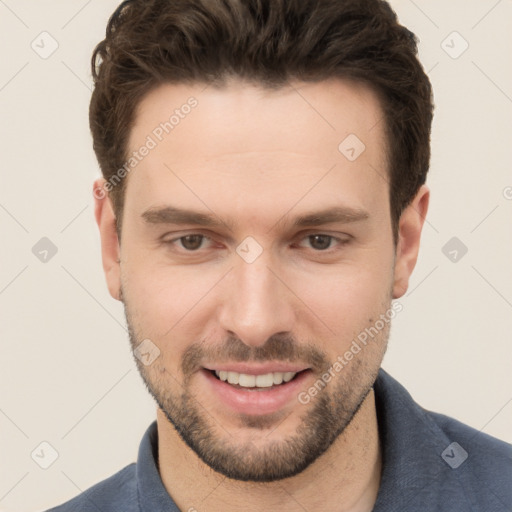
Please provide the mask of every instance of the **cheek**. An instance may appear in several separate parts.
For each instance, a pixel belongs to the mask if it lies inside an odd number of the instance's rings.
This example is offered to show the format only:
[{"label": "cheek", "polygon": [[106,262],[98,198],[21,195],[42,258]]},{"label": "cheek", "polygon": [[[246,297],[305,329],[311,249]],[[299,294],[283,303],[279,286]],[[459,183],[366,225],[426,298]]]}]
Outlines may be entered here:
[{"label": "cheek", "polygon": [[191,331],[195,328],[199,329],[198,315],[204,308],[205,298],[218,278],[216,274],[196,270],[192,273],[190,270],[157,263],[151,263],[148,257],[143,261],[137,261],[133,259],[123,267],[123,286],[127,291],[126,296],[133,322],[144,336],[157,340],[164,345],[172,342],[176,348],[180,340],[197,338],[197,333]]},{"label": "cheek", "polygon": [[302,298],[307,307],[319,318],[335,333],[335,338],[344,342],[350,340],[353,335],[366,327],[371,320],[376,318],[388,307],[391,297],[392,276],[391,265],[363,263],[359,264],[345,265],[324,273],[320,272],[314,274],[302,275],[296,282],[297,295]]},{"label": "cheek", "polygon": [[161,275],[152,274],[148,272],[140,273],[140,267],[137,274],[126,267],[125,275],[129,276],[127,281],[122,288],[126,288],[125,299],[125,306],[127,310],[132,330],[136,337],[136,345],[143,340],[148,339],[157,346],[160,352],[158,357],[150,367],[145,368],[148,377],[155,382],[166,382],[170,375],[180,379],[181,372],[180,367],[181,357],[191,340],[195,338],[195,334],[187,331],[188,314],[192,312],[183,291],[188,289],[184,284],[174,279],[166,281]]}]

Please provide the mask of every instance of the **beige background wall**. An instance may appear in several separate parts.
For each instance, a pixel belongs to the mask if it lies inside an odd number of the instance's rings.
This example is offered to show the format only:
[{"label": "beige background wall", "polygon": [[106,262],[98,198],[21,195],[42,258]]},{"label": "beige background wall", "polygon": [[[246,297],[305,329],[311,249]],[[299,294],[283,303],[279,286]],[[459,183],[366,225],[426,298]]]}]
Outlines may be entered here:
[{"label": "beige background wall", "polygon": [[[93,219],[92,180],[99,174],[88,130],[87,110],[91,91],[89,60],[94,45],[103,37],[106,21],[118,2],[110,0],[0,0],[1,67],[0,72],[1,157],[0,218],[3,247],[0,266],[0,511],[39,511],[64,501],[135,460],[141,436],[155,415],[154,406],[143,386],[130,354],[122,307],[108,295],[101,270],[99,239]],[[421,59],[433,82],[437,110],[433,131],[433,159],[428,182],[433,195],[423,238],[421,255],[401,312],[395,319],[384,367],[403,383],[425,408],[446,413],[492,435],[512,442],[511,334],[512,330],[512,74],[510,64],[512,5],[510,0],[396,0],[392,2],[402,22],[421,38]],[[49,469],[42,469],[30,456],[41,451],[40,442],[48,442],[59,455]],[[45,236],[59,251],[42,263],[31,250]],[[455,246],[442,249],[454,236],[469,249],[464,256]],[[43,447],[47,463],[51,462],[52,449]]]}]

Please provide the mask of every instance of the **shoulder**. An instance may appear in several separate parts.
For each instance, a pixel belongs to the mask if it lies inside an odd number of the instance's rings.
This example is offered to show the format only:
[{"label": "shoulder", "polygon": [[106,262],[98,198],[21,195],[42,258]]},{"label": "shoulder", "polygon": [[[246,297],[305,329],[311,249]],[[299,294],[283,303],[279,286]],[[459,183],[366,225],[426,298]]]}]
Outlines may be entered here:
[{"label": "shoulder", "polygon": [[[457,420],[442,414],[431,412],[426,412],[439,427],[450,441],[441,456],[450,467],[457,470],[455,474],[469,495],[484,496],[491,496],[507,506],[512,506],[512,445],[473,428]],[[480,500],[475,498],[476,503]]]},{"label": "shoulder", "polygon": [[466,443],[471,449],[475,455],[485,454],[494,458],[495,462],[501,462],[506,465],[512,464],[512,445],[467,425],[451,417],[438,413],[425,411],[450,438],[457,438]]},{"label": "shoulder", "polygon": [[95,510],[99,510],[102,512],[117,512],[122,509],[125,512],[139,512],[137,495],[136,472],[136,464],[132,463],[110,477],[96,484],[67,502],[49,510],[46,512],[77,512]]},{"label": "shoulder", "polygon": [[409,511],[431,510],[503,512],[512,510],[512,445],[488,435],[451,417],[427,410],[415,402],[405,388],[382,369],[375,384],[376,407],[383,448],[384,466],[377,510],[405,510]]}]

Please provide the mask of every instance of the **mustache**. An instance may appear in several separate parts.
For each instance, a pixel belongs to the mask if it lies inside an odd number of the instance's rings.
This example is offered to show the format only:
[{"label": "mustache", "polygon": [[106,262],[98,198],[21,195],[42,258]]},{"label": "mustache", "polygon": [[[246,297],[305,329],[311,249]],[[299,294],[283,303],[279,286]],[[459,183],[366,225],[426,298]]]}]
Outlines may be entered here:
[{"label": "mustache", "polygon": [[[314,342],[301,344],[289,333],[277,333],[269,338],[264,345],[257,347],[247,345],[239,338],[233,335],[229,336],[221,343],[208,344],[204,341],[194,343],[187,348],[181,358],[181,369],[186,380],[207,363],[264,362],[272,362],[279,361],[304,364],[316,372],[321,373],[328,371],[331,365],[326,353],[319,349]],[[119,290],[120,299],[123,303],[131,340],[136,339],[129,317],[122,286]]]},{"label": "mustache", "polygon": [[261,362],[284,361],[305,364],[313,370],[318,372],[327,370],[330,366],[327,356],[313,344],[298,344],[293,337],[287,334],[277,334],[270,337],[263,346],[255,347],[249,346],[235,336],[229,336],[222,344],[206,346],[204,342],[193,344],[187,348],[182,357],[181,367],[184,377],[190,376],[207,362],[211,363],[242,362]]}]

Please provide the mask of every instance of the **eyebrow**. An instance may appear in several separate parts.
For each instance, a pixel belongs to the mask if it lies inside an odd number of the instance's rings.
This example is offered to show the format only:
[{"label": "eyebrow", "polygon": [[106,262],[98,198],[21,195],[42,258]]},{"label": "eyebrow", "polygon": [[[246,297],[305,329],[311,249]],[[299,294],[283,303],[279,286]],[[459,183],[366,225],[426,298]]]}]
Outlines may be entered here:
[{"label": "eyebrow", "polygon": [[142,213],[141,217],[149,224],[169,224],[182,225],[189,224],[198,225],[206,227],[216,227],[227,226],[230,230],[234,227],[232,223],[225,222],[213,214],[203,213],[185,209],[181,209],[170,206],[160,208],[151,208]]},{"label": "eyebrow", "polygon": [[[370,214],[366,211],[358,208],[340,207],[332,207],[319,211],[306,213],[295,218],[292,225],[295,227],[314,226],[332,223],[350,223],[368,219]],[[277,223],[280,225],[286,216]]]},{"label": "eyebrow", "polygon": [[[224,226],[231,230],[235,227],[233,222],[224,221],[214,214],[205,213],[169,206],[159,208],[151,208],[143,212],[141,216],[146,223],[151,224],[197,225],[206,227],[217,228]],[[320,226],[321,225],[335,223],[351,223],[368,219],[370,216],[368,212],[359,208],[343,207],[332,207],[321,210],[309,212],[297,216],[291,223],[292,227]],[[289,212],[276,222],[272,229],[278,226],[285,225]]]}]

